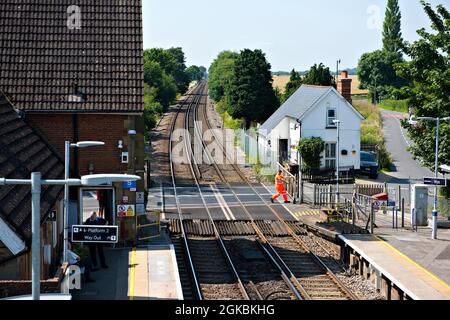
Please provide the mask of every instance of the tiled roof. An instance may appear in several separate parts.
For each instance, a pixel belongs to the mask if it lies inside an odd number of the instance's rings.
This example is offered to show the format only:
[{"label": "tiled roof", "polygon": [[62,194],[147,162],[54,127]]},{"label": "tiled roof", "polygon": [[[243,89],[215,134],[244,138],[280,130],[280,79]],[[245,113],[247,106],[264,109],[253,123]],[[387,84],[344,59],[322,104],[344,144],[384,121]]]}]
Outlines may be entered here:
[{"label": "tiled roof", "polygon": [[302,85],[270,118],[261,126],[259,130],[263,135],[268,134],[286,117],[296,118],[294,119],[300,118],[325,94],[332,91],[333,87],[323,86]]},{"label": "tiled roof", "polygon": [[[64,168],[62,161],[50,148],[45,140],[21,119],[8,99],[0,92],[0,177],[15,179],[29,179],[32,172],[41,172],[44,179],[58,179],[63,178]],[[31,186],[17,186],[9,185],[0,187],[0,217],[24,240],[28,242],[31,236]],[[42,186],[41,201],[41,220],[53,209],[64,187],[56,186]]]},{"label": "tiled roof", "polygon": [[[0,88],[10,97],[17,108],[28,111],[63,112],[143,112],[143,52],[141,0],[0,0]],[[73,9],[73,5],[78,6],[81,19],[77,20]],[[78,21],[80,21],[80,29],[76,29]]]}]

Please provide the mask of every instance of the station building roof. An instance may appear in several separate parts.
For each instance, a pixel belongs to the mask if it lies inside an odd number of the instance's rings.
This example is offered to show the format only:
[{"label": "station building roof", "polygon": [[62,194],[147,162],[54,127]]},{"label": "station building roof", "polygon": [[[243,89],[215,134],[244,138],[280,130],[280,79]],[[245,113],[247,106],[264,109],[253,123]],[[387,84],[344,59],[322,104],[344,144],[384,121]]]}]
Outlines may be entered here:
[{"label": "station building roof", "polygon": [[[41,172],[43,179],[62,179],[64,174],[64,166],[62,161],[45,139],[24,121],[4,93],[0,91],[0,177],[12,179],[29,179],[32,172]],[[26,185],[18,186],[9,185],[0,187],[0,218],[3,225],[5,225],[29,246],[31,237],[31,187]],[[41,201],[41,221],[43,222],[55,205],[62,194],[63,186],[42,186]],[[0,262],[2,257],[0,253]]]},{"label": "station building roof", "polygon": [[142,113],[144,108],[143,95],[143,49],[142,26],[142,7],[141,0],[17,0],[1,0],[0,5],[0,70],[0,89],[7,94],[18,109],[26,111],[39,112]]}]

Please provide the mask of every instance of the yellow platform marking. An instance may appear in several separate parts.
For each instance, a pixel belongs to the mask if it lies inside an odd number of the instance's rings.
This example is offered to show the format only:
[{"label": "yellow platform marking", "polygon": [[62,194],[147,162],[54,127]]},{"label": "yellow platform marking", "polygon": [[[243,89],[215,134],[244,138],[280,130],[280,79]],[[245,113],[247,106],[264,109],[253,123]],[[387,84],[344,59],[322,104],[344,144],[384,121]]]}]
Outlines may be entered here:
[{"label": "yellow platform marking", "polygon": [[374,235],[372,235],[376,238],[384,245],[395,252],[403,258],[417,267],[426,274],[431,277],[448,290],[450,290],[450,285],[448,284],[437,276],[435,275],[415,261],[391,245],[385,240],[381,237]]},{"label": "yellow platform marking", "polygon": [[322,213],[319,211],[315,211],[309,210],[311,211],[304,211],[296,212],[293,214],[297,217],[308,216],[314,216],[319,215]]},{"label": "yellow platform marking", "polygon": [[136,248],[135,246],[132,250],[131,257],[130,269],[129,288],[129,299],[132,300],[134,299],[135,281],[135,275],[136,255]]}]

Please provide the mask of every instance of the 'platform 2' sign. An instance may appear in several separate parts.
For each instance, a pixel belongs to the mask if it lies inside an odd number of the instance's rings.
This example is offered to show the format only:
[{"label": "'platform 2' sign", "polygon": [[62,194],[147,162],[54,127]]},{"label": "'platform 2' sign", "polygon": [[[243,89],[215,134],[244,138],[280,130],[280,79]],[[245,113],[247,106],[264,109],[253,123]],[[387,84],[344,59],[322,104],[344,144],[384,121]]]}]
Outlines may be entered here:
[{"label": "'platform 2' sign", "polygon": [[98,243],[106,243],[113,244],[118,242],[118,226],[106,226],[84,225],[72,225],[72,242]]}]

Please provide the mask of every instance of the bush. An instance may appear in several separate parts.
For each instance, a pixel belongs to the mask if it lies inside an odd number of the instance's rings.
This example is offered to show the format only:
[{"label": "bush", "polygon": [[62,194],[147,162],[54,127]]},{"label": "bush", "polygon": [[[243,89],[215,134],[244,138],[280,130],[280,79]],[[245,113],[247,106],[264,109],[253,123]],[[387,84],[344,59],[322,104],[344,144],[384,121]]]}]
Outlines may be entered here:
[{"label": "bush", "polygon": [[300,153],[305,165],[305,169],[320,169],[320,154],[324,151],[325,147],[325,142],[319,137],[313,137],[311,138],[304,138],[300,141],[299,146]]},{"label": "bush", "polygon": [[158,89],[155,87],[151,87],[145,83],[144,92],[144,111],[145,133],[145,137],[148,142],[149,136],[150,131],[154,128],[161,117],[164,111],[164,109],[161,103],[157,101],[156,97]]},{"label": "bush", "polygon": [[82,260],[88,257],[89,257],[89,251],[87,247],[84,247],[78,244],[73,244],[72,247],[72,251],[79,256],[80,256],[81,261]]},{"label": "bush", "polygon": [[224,97],[218,103],[216,103],[216,110],[221,116],[223,120],[225,128],[234,129],[232,130],[237,130],[241,128],[243,124],[243,120],[239,119],[233,119],[226,110],[227,110],[227,104]]}]

